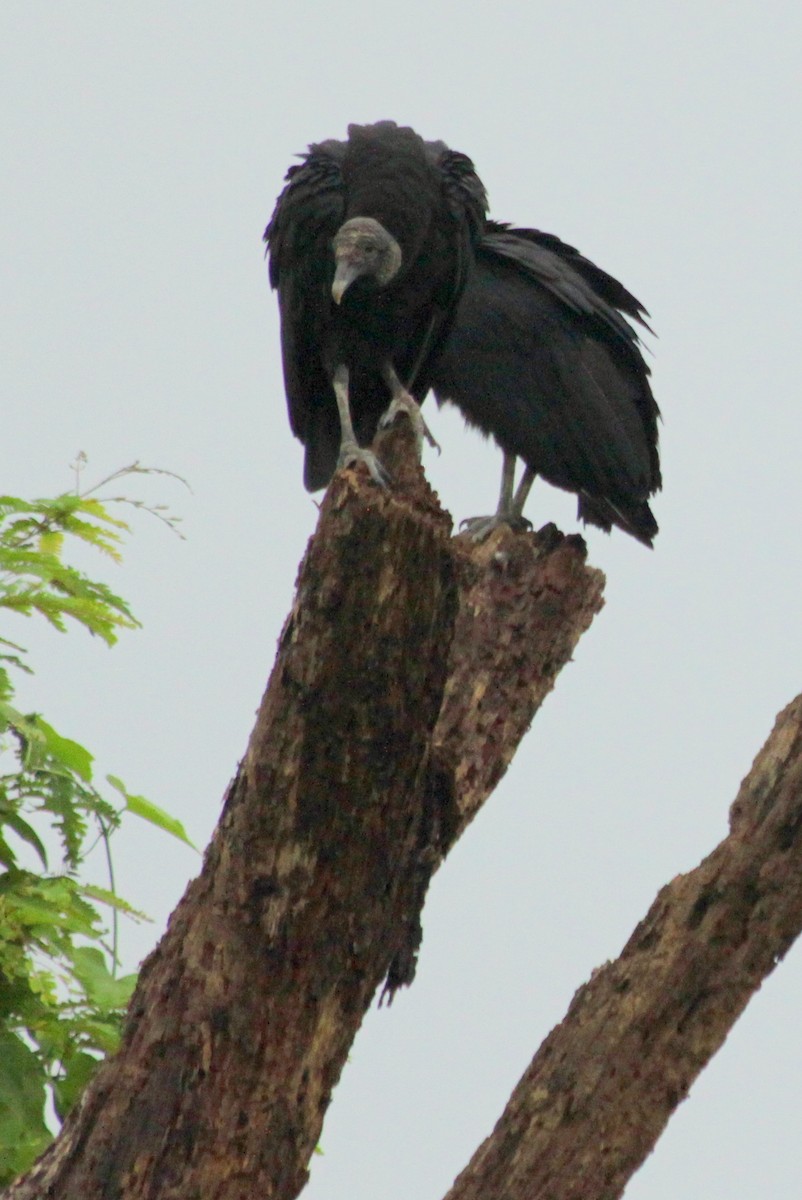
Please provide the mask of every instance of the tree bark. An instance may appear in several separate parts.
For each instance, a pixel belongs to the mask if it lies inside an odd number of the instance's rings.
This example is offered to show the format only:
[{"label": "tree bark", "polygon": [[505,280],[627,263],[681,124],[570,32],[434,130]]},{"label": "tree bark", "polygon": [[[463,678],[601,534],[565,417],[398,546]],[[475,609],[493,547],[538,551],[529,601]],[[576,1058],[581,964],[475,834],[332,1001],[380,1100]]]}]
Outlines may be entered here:
[{"label": "tree bark", "polygon": [[255,1196],[289,1200],[301,1190],[332,1091],[364,1014],[383,979],[388,993],[412,979],[420,931],[420,912],[431,874],[503,773],[537,708],[601,604],[602,575],[584,565],[584,543],[549,530],[539,536],[497,532],[481,547],[450,535],[450,523],[411,457],[408,429],[387,434],[382,452],[393,474],[393,491],[379,490],[359,471],[340,474],[330,487],[299,574],[297,592],[248,749],[227,794],[222,817],[198,878],[191,883],[159,945],[143,966],[118,1055],[103,1065],[51,1148],[6,1194],[16,1200],[251,1200]]},{"label": "tree bark", "polygon": [[[103,1066],[50,1150],[5,1194],[11,1200],[292,1200],[302,1188],[329,1099],[364,1013],[382,979],[388,992],[413,979],[420,913],[431,875],[501,777],[527,725],[601,604],[602,576],[584,565],[584,543],[548,528],[536,536],[500,531],[479,547],[457,537],[410,455],[407,430],[391,433],[382,453],[393,471],[393,492],[380,491],[360,472],[343,473],[331,485],[299,574],[297,593],[247,751],[227,794],[224,811],[199,877],[191,883],[161,942],[143,967],[119,1054]],[[578,991],[562,1024],[551,1032],[523,1077],[494,1131],[453,1186],[449,1200],[614,1200],[654,1145],[667,1121],[748,1001],[802,929],[802,695],[782,713],[732,806],[730,834],[698,868],[666,885],[616,961],[605,965]]]},{"label": "tree bark", "polygon": [[800,695],[782,712],[731,807],[729,836],[692,872],[677,877],[663,889],[616,961],[606,964],[576,993],[565,1020],[551,1032],[516,1088],[500,1121],[447,1195],[454,1200],[614,1200],[654,1146],[668,1120],[762,982],[784,956],[802,929],[802,699]]}]

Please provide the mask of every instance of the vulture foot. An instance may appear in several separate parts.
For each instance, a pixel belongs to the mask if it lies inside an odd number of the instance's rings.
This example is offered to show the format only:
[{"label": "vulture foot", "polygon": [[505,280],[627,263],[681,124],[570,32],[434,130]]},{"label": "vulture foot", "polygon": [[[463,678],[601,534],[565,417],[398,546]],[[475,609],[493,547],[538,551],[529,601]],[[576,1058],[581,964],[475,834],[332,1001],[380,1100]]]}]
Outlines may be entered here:
[{"label": "vulture foot", "polygon": [[354,443],[344,442],[341,446],[336,469],[351,467],[359,463],[366,465],[373,481],[381,487],[386,488],[390,486],[390,477],[375,454],[370,450],[361,447]]},{"label": "vulture foot", "polygon": [[498,513],[489,516],[468,518],[460,522],[460,532],[467,534],[471,541],[478,543],[483,541],[496,529],[502,527],[508,527],[517,532],[527,532],[533,529],[532,523],[521,515]]},{"label": "vulture foot", "polygon": [[394,396],[388,408],[382,417],[379,424],[382,429],[390,427],[395,421],[399,414],[405,414],[409,419],[416,437],[419,455],[421,454],[424,439],[440,453],[440,447],[427,425],[422,415],[420,406],[412,395],[406,392],[402,392]]}]

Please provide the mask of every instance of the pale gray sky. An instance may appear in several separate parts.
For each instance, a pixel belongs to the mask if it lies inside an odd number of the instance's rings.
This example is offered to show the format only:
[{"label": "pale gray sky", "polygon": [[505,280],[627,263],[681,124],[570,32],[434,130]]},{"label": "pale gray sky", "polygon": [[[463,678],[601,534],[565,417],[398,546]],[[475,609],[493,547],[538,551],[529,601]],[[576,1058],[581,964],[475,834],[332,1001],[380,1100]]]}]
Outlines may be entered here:
[{"label": "pale gray sky", "polygon": [[[529,1058],[593,968],[618,952],[660,885],[704,856],[725,832],[728,805],[779,709],[802,688],[798,484],[802,437],[797,391],[800,254],[800,11],[798,3],[532,0],[472,6],[435,0],[399,4],[17,3],[7,0],[0,13],[0,154],[3,165],[3,491],[47,495],[70,486],[68,463],[83,448],[95,477],[135,459],[181,472],[193,484],[192,497],[162,481],[141,491],[182,511],[187,543],[141,520],[124,568],[109,575],[146,625],[111,653],[79,634],[65,638],[21,626],[8,632],[34,649],[40,673],[23,694],[99,755],[100,765],[181,817],[198,843],[206,842],[251,727],[316,508],[301,486],[302,452],[286,426],[275,301],[268,288],[260,238],[288,165],[310,140],[343,136],[348,122],[392,117],[473,156],[496,216],[557,233],[618,277],[647,304],[660,339],[650,341],[662,426],[665,490],[654,506],[662,528],[652,554],[623,535],[587,531],[591,560],[608,573],[607,604],[545,705],[501,787],[436,878],[426,910],[418,981],[390,1009],[370,1014],[332,1102],[308,1200],[438,1200],[493,1124]],[[763,989],[627,1191],[628,1200],[748,1200],[799,1195],[802,959],[795,950]],[[157,924],[124,933],[128,963],[146,954],[198,863],[191,853],[132,821],[118,841],[119,888]],[[458,520],[495,504],[499,456],[447,410],[426,412],[444,453],[426,468]],[[532,493],[529,516],[574,530],[575,501],[541,485]]]}]

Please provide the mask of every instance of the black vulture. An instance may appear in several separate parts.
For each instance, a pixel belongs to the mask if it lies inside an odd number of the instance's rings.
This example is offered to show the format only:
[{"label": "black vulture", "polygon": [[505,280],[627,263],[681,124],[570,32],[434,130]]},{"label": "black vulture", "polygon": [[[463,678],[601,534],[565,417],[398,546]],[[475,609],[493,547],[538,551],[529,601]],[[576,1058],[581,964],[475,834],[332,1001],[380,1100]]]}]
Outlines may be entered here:
[{"label": "black vulture", "polygon": [[[497,515],[467,523],[478,538],[500,522],[523,524],[522,509],[535,475],[579,495],[579,517],[608,531],[614,524],[650,546],[658,529],[647,500],[661,485],[657,445],[657,409],[636,334],[627,317],[644,324],[645,309],[622,285],[558,238],[535,230],[511,228],[486,218],[486,194],[469,158],[387,121],[371,126],[350,126],[348,142],[330,141],[311,146],[301,164],[291,167],[266,233],[271,283],[279,292],[283,363],[291,427],[306,447],[304,482],[310,491],[325,486],[337,465],[364,459],[378,483],[387,479],[369,449],[380,421],[405,408],[420,435],[428,434],[417,407],[431,387],[439,401],[455,402],[469,422],[495,438],[505,456]],[[519,487],[513,491],[517,457],[526,465]]]},{"label": "black vulture", "polygon": [[362,459],[380,483],[385,476],[369,449],[383,414],[406,407],[420,436],[426,431],[417,406],[431,386],[431,367],[450,326],[484,222],[487,198],[469,159],[439,142],[425,142],[412,130],[388,121],[371,126],[349,126],[348,142],[330,141],[312,145],[300,164],[291,167],[266,233],[271,284],[278,289],[284,374],[291,428],[306,447],[304,481],[310,492],[326,486],[337,465]]}]

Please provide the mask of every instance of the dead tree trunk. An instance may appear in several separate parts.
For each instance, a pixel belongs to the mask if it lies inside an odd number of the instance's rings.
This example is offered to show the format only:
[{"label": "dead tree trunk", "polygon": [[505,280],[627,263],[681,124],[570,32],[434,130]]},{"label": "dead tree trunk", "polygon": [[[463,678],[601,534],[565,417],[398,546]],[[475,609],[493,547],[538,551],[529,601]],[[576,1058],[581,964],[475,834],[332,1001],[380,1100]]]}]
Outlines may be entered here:
[{"label": "dead tree trunk", "polygon": [[252,1200],[254,1195],[289,1200],[302,1189],[327,1105],[365,1011],[383,979],[389,991],[412,979],[424,896],[433,870],[505,770],[535,711],[601,604],[602,576],[585,566],[582,540],[500,534],[476,550],[450,539],[450,522],[409,457],[406,431],[398,431],[384,448],[395,478],[392,492],[383,492],[358,473],[341,474],[330,487],[299,575],[297,592],[247,752],[229,789],[220,826],[162,941],[144,965],[118,1056],[104,1065],[51,1148],[7,1197],[64,1200]]},{"label": "dead tree trunk", "polygon": [[[248,749],[232,784],[201,874],[189,887],[158,947],[144,965],[119,1054],[102,1068],[58,1138],[30,1173],[6,1191],[7,1200],[292,1200],[303,1187],[326,1107],[366,1008],[383,979],[389,991],[413,977],[421,907],[431,875],[503,773],[525,729],[601,603],[602,576],[584,565],[582,541],[547,532],[534,537],[499,533],[478,549],[449,538],[449,522],[404,454],[394,461],[392,495],[353,473],[335,479],[301,568],[296,599]],[[802,929],[802,696],[783,712],[732,806],[730,835],[696,870],[667,884],[615,963],[608,964],[577,992],[565,1020],[545,1039],[496,1128],[450,1191],[448,1200],[614,1200],[654,1145],[669,1117],[753,994]]]}]

